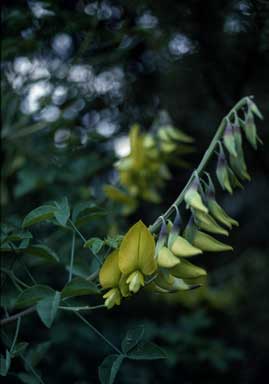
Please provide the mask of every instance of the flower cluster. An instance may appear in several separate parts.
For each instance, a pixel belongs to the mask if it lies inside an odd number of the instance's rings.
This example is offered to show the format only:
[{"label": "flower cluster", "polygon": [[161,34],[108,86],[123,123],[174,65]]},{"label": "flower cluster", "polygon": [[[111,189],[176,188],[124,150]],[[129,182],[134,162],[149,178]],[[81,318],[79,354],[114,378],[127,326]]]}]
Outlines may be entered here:
[{"label": "flower cluster", "polygon": [[129,134],[130,144],[130,154],[117,162],[116,166],[119,176],[119,180],[123,190],[111,185],[106,185],[104,191],[109,198],[114,201],[120,202],[123,206],[125,215],[131,213],[137,206],[138,199],[149,201],[155,203],[159,203],[161,199],[159,192],[160,189],[171,176],[167,164],[171,159],[179,161],[179,165],[186,165],[177,155],[185,154],[192,151],[192,147],[189,145],[194,140],[183,132],[174,128],[171,124],[160,122],[157,124],[153,125],[152,132],[145,134],[141,133],[138,123],[132,126]]},{"label": "flower cluster", "polygon": [[[189,220],[183,231],[182,221],[178,206],[174,203],[175,217],[173,222],[163,217],[161,229],[156,244],[154,236],[141,220],[131,227],[123,239],[119,248],[110,254],[105,261],[100,271],[99,278],[102,289],[109,289],[104,295],[106,308],[111,308],[115,305],[119,305],[122,298],[138,292],[146,283],[150,289],[159,292],[176,292],[180,290],[188,290],[199,286],[197,279],[207,274],[204,269],[191,263],[188,259],[204,252],[221,252],[233,250],[231,246],[215,238],[215,236],[229,236],[228,230],[239,223],[228,215],[216,200],[214,184],[209,173],[204,172],[208,180],[201,179],[198,172],[194,172],[184,194],[185,209],[191,214]],[[250,179],[245,162],[242,144],[241,127],[244,131],[247,139],[256,150],[259,140],[257,135],[254,119],[254,115],[262,117],[258,109],[251,99],[247,98],[243,120],[234,111],[232,120],[226,118],[222,140],[217,142],[219,149],[216,175],[221,187],[232,194],[233,188],[241,186],[241,181]],[[163,137],[169,133],[169,128],[161,133]],[[229,153],[229,160],[226,159],[225,150]],[[138,130],[133,135],[137,138]]]}]

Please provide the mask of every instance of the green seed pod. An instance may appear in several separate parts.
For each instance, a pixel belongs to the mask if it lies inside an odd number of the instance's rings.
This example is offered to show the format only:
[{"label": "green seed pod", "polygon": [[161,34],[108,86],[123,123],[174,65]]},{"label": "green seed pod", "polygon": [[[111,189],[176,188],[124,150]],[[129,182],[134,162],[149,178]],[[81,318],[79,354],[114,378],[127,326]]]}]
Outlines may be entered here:
[{"label": "green seed pod", "polygon": [[211,252],[216,252],[229,251],[234,249],[229,245],[223,243],[217,240],[211,236],[205,233],[198,230],[197,230],[194,235],[192,242],[193,245],[198,248],[204,251]]},{"label": "green seed pod", "polygon": [[173,254],[167,247],[162,247],[159,252],[157,256],[157,263],[159,267],[167,268],[171,268],[179,264],[180,263],[180,259]]},{"label": "green seed pod", "polygon": [[232,188],[230,182],[229,176],[227,163],[223,149],[220,146],[220,152],[218,158],[217,167],[216,172],[217,178],[223,190],[224,189],[225,191],[225,189],[231,194],[233,193]]},{"label": "green seed pod", "polygon": [[210,197],[208,200],[208,205],[210,213],[212,214],[214,218],[224,225],[230,229],[231,229],[232,225],[237,226],[239,226],[239,223],[228,215],[223,209],[217,202],[214,197]]},{"label": "green seed pod", "polygon": [[202,250],[195,247],[187,240],[183,237],[181,236],[177,236],[171,247],[171,250],[173,254],[179,257],[189,257],[197,255],[202,253]]},{"label": "green seed pod", "polygon": [[235,141],[234,130],[232,124],[228,121],[224,132],[223,139],[225,146],[229,153],[234,156],[237,157],[236,145]]},{"label": "green seed pod", "polygon": [[178,278],[185,279],[192,278],[196,278],[207,275],[207,272],[202,268],[195,265],[184,259],[182,259],[180,265],[175,266],[174,268],[170,269],[170,273],[174,276]]},{"label": "green seed pod", "polygon": [[209,214],[203,213],[205,212],[194,211],[194,215],[195,221],[198,227],[209,232],[223,235],[228,236],[228,231],[223,228],[215,221],[213,217],[212,218]]}]

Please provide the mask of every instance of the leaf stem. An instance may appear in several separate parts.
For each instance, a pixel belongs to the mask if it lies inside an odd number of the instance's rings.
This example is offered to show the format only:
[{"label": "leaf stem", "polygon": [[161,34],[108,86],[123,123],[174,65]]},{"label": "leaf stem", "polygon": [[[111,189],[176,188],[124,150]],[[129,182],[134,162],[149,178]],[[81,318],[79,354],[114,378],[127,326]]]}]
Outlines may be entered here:
[{"label": "leaf stem", "polygon": [[97,329],[80,314],[80,313],[73,311],[74,314],[78,317],[93,331],[104,341],[116,352],[119,354],[122,354],[122,352],[111,342]]},{"label": "leaf stem", "polygon": [[[85,243],[87,240],[86,239],[78,229],[71,219],[69,219],[69,222],[74,230],[82,240]],[[99,257],[94,252],[93,254],[94,256],[100,265],[102,264],[102,263]]]},{"label": "leaf stem", "polygon": [[182,191],[171,206],[167,210],[167,211],[156,219],[153,224],[148,227],[151,232],[156,232],[162,224],[162,216],[166,220],[172,215],[174,208],[173,206],[179,206],[182,202],[184,200],[184,196],[188,188],[195,177],[195,175],[199,175],[203,172],[207,165],[210,159],[214,152],[216,146],[218,142],[222,135],[225,128],[226,120],[230,118],[232,114],[236,113],[239,110],[245,105],[251,96],[247,97],[244,97],[236,103],[234,107],[230,111],[222,120],[210,144],[198,166],[196,170],[193,171],[190,177]]},{"label": "leaf stem", "polygon": [[17,320],[16,328],[13,341],[12,344],[10,348],[10,352],[12,353],[14,348],[17,341],[18,336],[20,328],[21,322],[21,318],[20,316]]},{"label": "leaf stem", "polygon": [[76,312],[82,311],[93,310],[101,308],[103,308],[106,306],[102,304],[103,305],[89,306],[74,307],[60,306],[59,305],[59,309],[64,310]]}]

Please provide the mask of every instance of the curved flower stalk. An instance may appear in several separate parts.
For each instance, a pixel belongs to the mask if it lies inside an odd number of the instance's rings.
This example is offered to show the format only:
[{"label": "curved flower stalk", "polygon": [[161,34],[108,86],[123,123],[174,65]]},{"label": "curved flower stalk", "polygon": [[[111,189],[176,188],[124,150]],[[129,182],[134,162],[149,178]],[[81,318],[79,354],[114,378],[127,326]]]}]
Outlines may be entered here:
[{"label": "curved flower stalk", "polygon": [[[238,226],[238,222],[226,213],[216,200],[216,192],[210,174],[203,171],[218,145],[219,149],[216,173],[216,177],[221,187],[231,193],[235,187],[242,187],[240,180],[250,180],[244,157],[241,128],[245,132],[246,138],[255,149],[260,140],[257,136],[254,115],[262,118],[261,114],[251,98],[247,97],[239,101],[222,121],[210,145],[197,169],[193,172],[183,191],[165,213],[161,216],[148,228],[140,221],[131,228],[124,237],[119,249],[109,256],[103,265],[100,272],[100,282],[103,288],[111,289],[104,295],[106,308],[120,303],[121,297],[136,293],[145,285],[145,277],[149,278],[149,288],[162,293],[174,292],[192,289],[200,286],[195,283],[196,279],[207,275],[204,269],[189,262],[186,258],[198,256],[204,252],[221,252],[233,250],[232,246],[225,243],[214,236],[228,236],[232,226]],[[182,233],[183,225],[178,206],[184,202],[185,209],[190,212],[190,219]],[[168,127],[159,131],[159,135],[164,141],[176,134]],[[161,225],[161,228],[156,245],[152,233],[156,233]],[[138,130],[133,135],[133,141],[138,140]],[[175,211],[175,217],[173,223],[168,219]],[[203,175],[207,175],[207,181],[203,180]],[[244,113],[244,121],[240,116]],[[229,157],[227,161],[225,149]]]}]

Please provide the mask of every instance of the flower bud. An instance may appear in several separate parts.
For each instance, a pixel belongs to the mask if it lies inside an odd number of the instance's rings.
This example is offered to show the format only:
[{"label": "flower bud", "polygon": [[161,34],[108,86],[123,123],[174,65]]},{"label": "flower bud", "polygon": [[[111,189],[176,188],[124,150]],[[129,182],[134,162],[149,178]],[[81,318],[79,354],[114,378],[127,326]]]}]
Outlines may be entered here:
[{"label": "flower bud", "polygon": [[194,288],[194,286],[188,285],[183,279],[177,278],[169,274],[164,273],[160,273],[155,281],[155,284],[160,288],[169,292],[176,292],[182,290],[189,290]]},{"label": "flower bud", "polygon": [[225,146],[229,153],[234,156],[237,157],[236,145],[235,141],[234,130],[232,124],[228,121],[224,132],[223,139]]},{"label": "flower bud", "polygon": [[244,180],[244,179],[249,180],[251,179],[249,173],[248,175],[247,167],[245,162],[244,153],[242,147],[242,146],[240,143],[240,139],[236,141],[239,143],[236,145],[237,149],[237,157],[235,157],[232,155],[229,156],[230,165],[238,177]]},{"label": "flower bud", "polygon": [[180,265],[178,265],[170,269],[170,273],[174,276],[178,278],[185,279],[192,278],[196,278],[207,275],[207,272],[202,268],[195,265],[184,259],[182,259]]},{"label": "flower bud", "polygon": [[160,267],[167,268],[171,268],[175,266],[180,263],[180,260],[166,247],[162,247],[159,252],[157,256],[157,263]]},{"label": "flower bud", "polygon": [[229,166],[228,168],[228,172],[231,186],[233,187],[231,188],[238,188],[236,187],[243,189],[244,189],[243,185],[240,182],[233,171]]},{"label": "flower bud", "polygon": [[195,222],[198,226],[200,228],[209,232],[223,235],[228,236],[228,231],[221,227],[210,215],[200,211],[196,211],[194,212]]},{"label": "flower bud", "polygon": [[218,158],[217,167],[216,172],[217,178],[222,188],[227,190],[228,192],[232,194],[232,188],[230,183],[227,165],[227,163],[223,149],[221,148]]},{"label": "flower bud", "polygon": [[245,123],[243,127],[248,141],[252,145],[254,149],[257,149],[257,134],[256,127],[253,115],[250,109],[249,109],[245,117]]},{"label": "flower bud", "polygon": [[110,309],[116,305],[120,305],[121,299],[121,297],[120,292],[118,288],[113,288],[111,289],[103,295],[103,298],[106,299],[104,305],[108,308],[106,309]]},{"label": "flower bud", "polygon": [[191,244],[185,238],[181,236],[177,236],[171,247],[171,250],[173,254],[179,257],[189,257],[203,253],[202,252],[202,250],[195,247]]},{"label": "flower bud", "polygon": [[195,179],[190,186],[185,194],[184,199],[186,203],[188,209],[190,207],[201,211],[207,213],[208,211],[207,207],[204,205],[201,197],[199,193],[198,192],[198,187],[199,183],[197,179]]},{"label": "flower bud", "polygon": [[239,226],[238,222],[229,216],[217,202],[215,199],[216,198],[211,198],[209,199],[208,200],[208,205],[210,212],[214,217],[217,220],[224,225],[230,229],[231,229],[232,225],[237,226]]},{"label": "flower bud", "polygon": [[229,245],[223,243],[217,240],[211,236],[201,231],[197,230],[196,230],[193,237],[192,242],[193,245],[198,248],[204,251],[211,252],[219,252],[233,250],[233,248]]},{"label": "flower bud", "polygon": [[129,290],[134,293],[137,293],[141,287],[142,286],[144,286],[144,278],[143,274],[139,271],[137,270],[130,274],[131,275],[127,278],[126,282],[129,286]]},{"label": "flower bud", "polygon": [[251,112],[252,112],[261,119],[263,119],[263,117],[260,111],[255,103],[249,98],[248,99],[248,106]]}]

